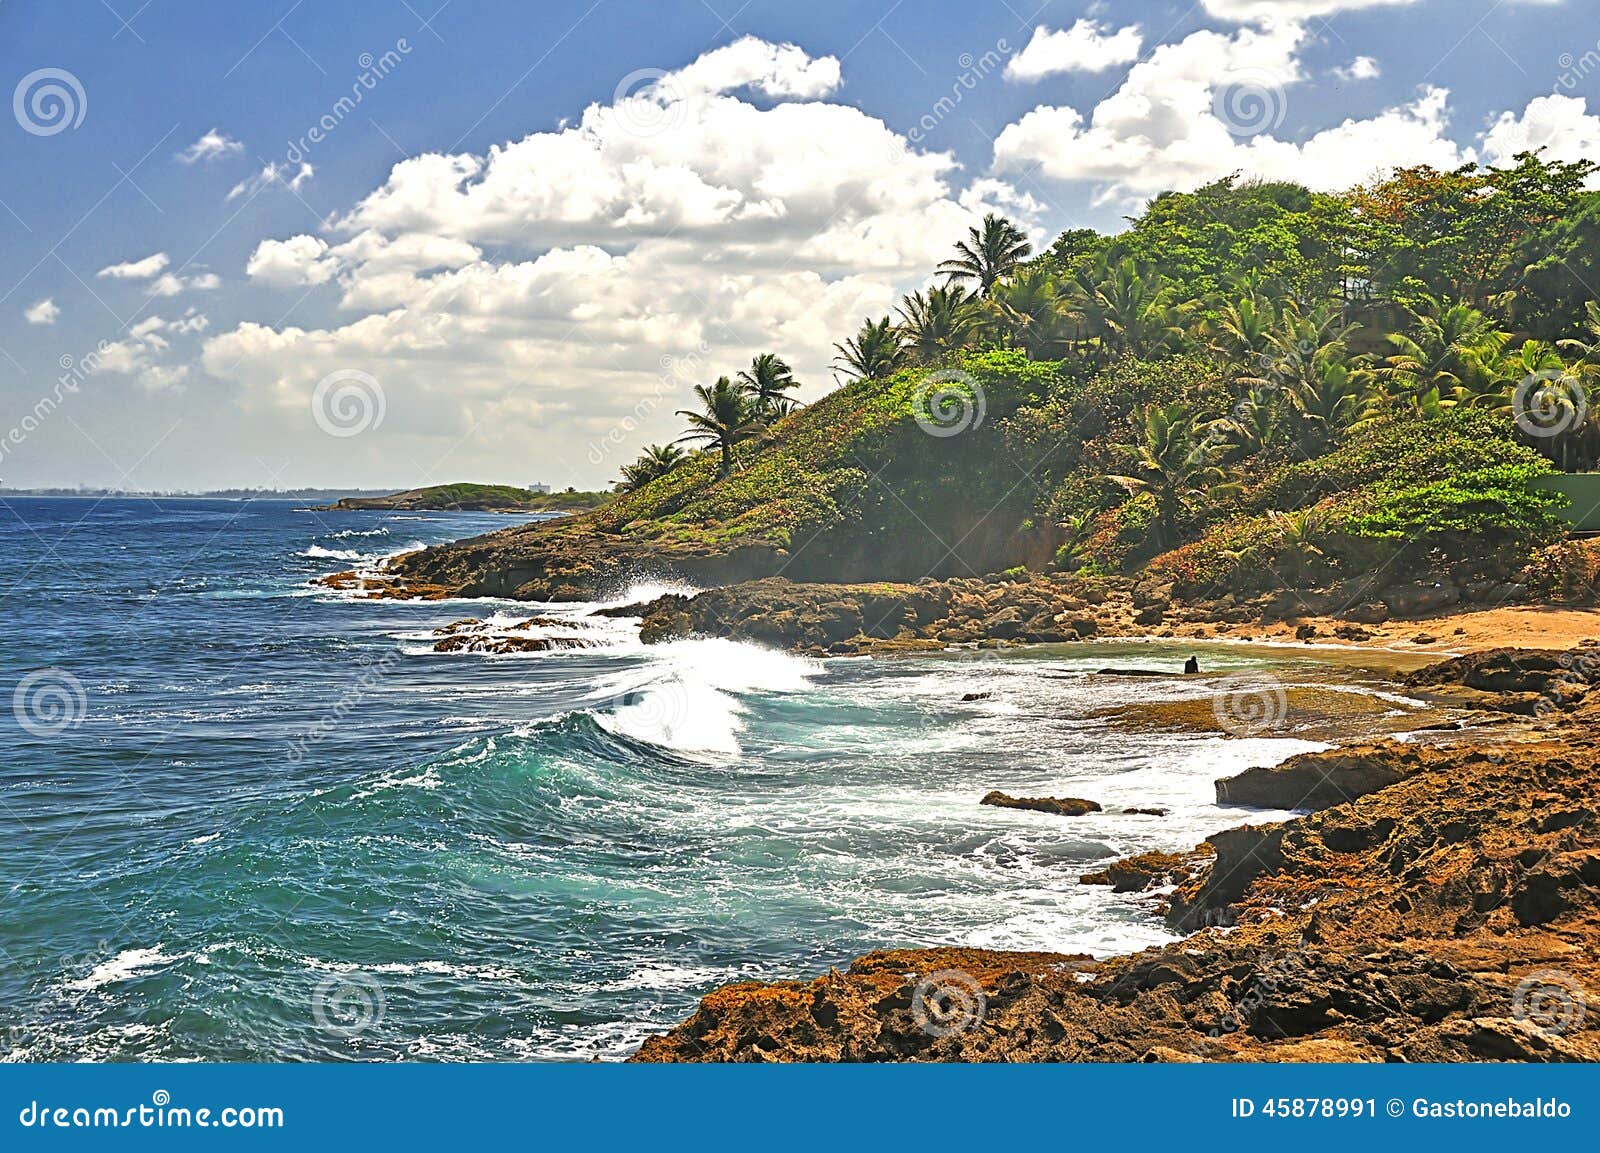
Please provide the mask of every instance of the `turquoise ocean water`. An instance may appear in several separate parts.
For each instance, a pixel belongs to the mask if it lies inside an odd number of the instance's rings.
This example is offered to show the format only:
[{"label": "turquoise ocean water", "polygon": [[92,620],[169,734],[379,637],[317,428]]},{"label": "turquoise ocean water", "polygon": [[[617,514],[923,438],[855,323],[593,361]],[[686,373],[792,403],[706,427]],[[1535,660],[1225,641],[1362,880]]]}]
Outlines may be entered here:
[{"label": "turquoise ocean water", "polygon": [[[1289,736],[1243,738],[1116,732],[1091,714],[1110,704],[1206,691],[1185,682],[1114,681],[1090,675],[1104,663],[1174,664],[1191,650],[1167,645],[1085,645],[899,660],[810,660],[714,639],[643,648],[631,623],[588,616],[593,605],[361,602],[307,586],[310,576],[512,523],[488,514],[315,513],[288,501],[9,499],[0,509],[5,754],[0,774],[0,1054],[12,1060],[613,1059],[687,1015],[700,995],[730,979],[813,975],[876,947],[947,944],[1113,954],[1170,939],[1147,899],[1076,884],[1079,872],[1129,851],[1186,848],[1221,826],[1282,815],[1216,808],[1213,778],[1315,746]],[[558,618],[529,634],[584,640],[588,647],[510,656],[432,652],[432,630],[469,616],[504,630],[533,614]],[[1166,818],[1101,813],[1074,820],[977,806],[989,789],[1169,808]],[[1217,647],[1204,651],[1208,668],[1271,673],[1287,683],[1325,675],[1306,653]],[[623,604],[653,590],[616,589]]]}]

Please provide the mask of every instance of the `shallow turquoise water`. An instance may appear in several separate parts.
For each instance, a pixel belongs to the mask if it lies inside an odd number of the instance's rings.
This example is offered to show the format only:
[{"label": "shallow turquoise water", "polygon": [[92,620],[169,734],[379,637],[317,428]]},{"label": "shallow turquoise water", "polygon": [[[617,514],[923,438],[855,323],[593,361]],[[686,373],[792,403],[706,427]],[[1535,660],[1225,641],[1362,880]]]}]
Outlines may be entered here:
[{"label": "shallow turquoise water", "polygon": [[[1084,868],[1133,850],[1188,847],[1220,826],[1281,815],[1216,808],[1214,777],[1312,746],[1298,739],[1116,734],[1088,714],[1110,703],[1206,691],[1186,682],[1112,682],[1089,674],[1104,663],[1179,663],[1189,648],[1093,645],[895,661],[811,661],[711,639],[643,649],[629,623],[586,616],[590,606],[357,602],[306,587],[309,576],[404,548],[503,527],[507,518],[479,515],[318,514],[281,502],[14,500],[0,510],[0,584],[8,627],[0,683],[15,698],[0,785],[0,999],[9,1059],[563,1059],[625,1056],[646,1034],[679,1021],[708,989],[732,979],[812,974],[878,946],[955,944],[1113,953],[1168,939],[1147,901],[1075,884]],[[587,637],[598,647],[511,657],[432,653],[430,630],[466,616],[497,616],[502,629],[536,612],[563,618],[551,634]],[[1071,821],[977,806],[994,788],[1172,809],[1167,818],[1101,814]],[[1207,669],[1269,670],[1284,681],[1325,675],[1306,654],[1219,647],[1205,651]]]}]

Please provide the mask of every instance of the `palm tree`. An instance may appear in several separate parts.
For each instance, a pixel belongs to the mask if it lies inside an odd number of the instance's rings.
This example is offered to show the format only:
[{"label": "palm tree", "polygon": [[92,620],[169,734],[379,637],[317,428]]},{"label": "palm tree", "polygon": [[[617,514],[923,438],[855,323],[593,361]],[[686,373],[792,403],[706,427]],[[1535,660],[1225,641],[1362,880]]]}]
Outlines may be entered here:
[{"label": "palm tree", "polygon": [[679,441],[700,442],[719,447],[721,456],[718,476],[725,479],[732,471],[732,448],[738,443],[761,435],[764,426],[755,418],[750,400],[745,391],[724,376],[719,378],[713,386],[697,385],[693,390],[703,406],[703,411],[679,410],[677,414],[686,418],[692,427]]},{"label": "palm tree", "polygon": [[930,288],[925,297],[921,290],[903,298],[899,311],[902,318],[899,329],[911,352],[920,361],[926,363],[946,353],[967,346],[974,334],[980,317],[977,298],[968,294],[963,286],[955,284]]},{"label": "palm tree", "polygon": [[1108,342],[1120,350],[1139,356],[1146,356],[1180,339],[1183,330],[1176,322],[1175,311],[1170,302],[1170,295],[1157,273],[1141,269],[1130,256],[1122,260],[1111,270],[1109,278],[1096,287],[1095,294]]},{"label": "palm tree", "polygon": [[1589,339],[1571,338],[1558,341],[1558,347],[1577,358],[1571,369],[1581,375],[1600,375],[1600,303],[1590,301],[1585,303],[1586,313],[1583,327]]},{"label": "palm tree", "polygon": [[996,286],[986,303],[989,310],[986,326],[993,330],[1000,343],[1021,348],[1032,359],[1051,359],[1061,356],[1072,337],[1071,312],[1055,276],[1046,268],[1029,265],[1008,282]]},{"label": "palm tree", "polygon": [[1288,571],[1288,584],[1297,588],[1326,556],[1321,544],[1327,532],[1328,521],[1327,508],[1319,504],[1288,512],[1272,510],[1267,514],[1275,533],[1279,559]]},{"label": "palm tree", "polygon": [[790,411],[797,403],[785,394],[800,385],[794,378],[790,366],[776,354],[764,353],[753,358],[749,369],[738,373],[738,381],[750,396],[754,414],[758,419],[774,420]]},{"label": "palm tree", "polygon": [[1514,352],[1501,358],[1495,366],[1492,377],[1475,387],[1464,385],[1457,387],[1457,400],[1464,404],[1512,415],[1515,391],[1523,383],[1537,377],[1547,381],[1558,381],[1575,378],[1562,356],[1548,343],[1537,340],[1527,340]]},{"label": "palm tree", "polygon": [[1277,433],[1279,409],[1275,393],[1263,391],[1249,394],[1236,403],[1228,416],[1212,422],[1207,427],[1207,431],[1220,439],[1225,448],[1230,462],[1246,458],[1271,447]]},{"label": "palm tree", "polygon": [[1314,357],[1309,363],[1309,371],[1289,385],[1287,395],[1299,427],[1300,447],[1308,458],[1319,455],[1340,442],[1347,433],[1369,422],[1375,414],[1373,393],[1368,372],[1351,364],[1337,354]]},{"label": "palm tree", "polygon": [[838,354],[834,362],[848,375],[857,380],[875,380],[885,378],[906,363],[908,353],[898,329],[893,325],[888,315],[877,322],[867,318],[856,336],[834,346]]},{"label": "palm tree", "polygon": [[647,446],[635,463],[621,467],[622,479],[616,486],[618,492],[631,492],[670,472],[686,459],[686,454],[674,444]]},{"label": "palm tree", "polygon": [[1426,297],[1420,310],[1415,313],[1416,323],[1411,333],[1390,334],[1389,340],[1398,351],[1386,359],[1378,375],[1398,396],[1420,396],[1435,388],[1442,397],[1464,392],[1470,397],[1484,392],[1492,382],[1494,364],[1508,340],[1508,334],[1496,329],[1487,317],[1464,302],[1447,303],[1435,297]]},{"label": "palm tree", "polygon": [[1154,536],[1158,549],[1170,547],[1180,522],[1189,515],[1195,504],[1218,489],[1226,479],[1226,471],[1216,463],[1213,442],[1198,434],[1196,416],[1182,403],[1148,406],[1145,410],[1139,443],[1134,454],[1134,470],[1128,474],[1109,474],[1100,478],[1119,486],[1132,495],[1150,494],[1155,504]]},{"label": "palm tree", "polygon": [[1234,360],[1257,360],[1271,351],[1271,337],[1278,324],[1278,314],[1271,303],[1252,295],[1228,303],[1213,317],[1207,320],[1204,327],[1211,348]]},{"label": "palm tree", "polygon": [[1031,253],[1031,245],[1022,232],[1009,220],[990,212],[983,219],[981,230],[977,227],[969,228],[969,239],[956,244],[957,256],[940,264],[938,271],[954,281],[977,280],[976,296],[987,296],[996,284],[1013,273]]}]

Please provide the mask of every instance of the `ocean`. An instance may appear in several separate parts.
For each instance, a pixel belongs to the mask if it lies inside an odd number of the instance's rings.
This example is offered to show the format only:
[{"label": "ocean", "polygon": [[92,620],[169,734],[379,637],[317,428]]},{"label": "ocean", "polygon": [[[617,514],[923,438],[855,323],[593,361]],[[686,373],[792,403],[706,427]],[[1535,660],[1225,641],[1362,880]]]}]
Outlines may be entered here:
[{"label": "ocean", "polygon": [[[1106,663],[1178,668],[1194,644],[1084,644],[896,659],[808,659],[718,639],[643,647],[631,622],[589,616],[595,605],[364,601],[309,586],[312,576],[517,522],[494,514],[318,513],[288,501],[12,499],[0,503],[0,580],[6,624],[0,682],[12,702],[1,781],[0,1054],[11,1060],[615,1060],[691,1013],[700,995],[735,979],[815,976],[875,948],[950,944],[1111,955],[1172,939],[1147,897],[1077,884],[1079,873],[1133,851],[1188,848],[1219,828],[1285,814],[1217,807],[1213,779],[1322,745],[1281,733],[1242,738],[1118,729],[1097,714],[1109,705],[1206,693],[1192,682],[1094,677]],[[530,616],[545,618],[521,634],[580,639],[590,647],[501,655],[433,652],[434,630],[472,616],[505,633]],[[1211,644],[1201,648],[1207,669],[1326,681],[1315,652]],[[989,790],[1097,799],[1108,811],[1074,819],[979,806]],[[1122,815],[1117,807],[1165,807],[1167,816]],[[619,605],[661,590],[616,589]]]}]

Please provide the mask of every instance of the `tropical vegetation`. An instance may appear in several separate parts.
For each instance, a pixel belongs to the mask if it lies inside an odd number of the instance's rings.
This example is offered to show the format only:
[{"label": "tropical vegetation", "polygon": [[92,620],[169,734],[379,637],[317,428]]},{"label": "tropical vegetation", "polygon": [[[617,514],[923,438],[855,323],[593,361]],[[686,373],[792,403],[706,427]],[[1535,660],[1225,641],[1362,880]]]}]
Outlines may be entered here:
[{"label": "tropical vegetation", "polygon": [[[1600,306],[1584,285],[1600,283],[1600,192],[1589,190],[1597,165],[1528,155],[1507,168],[1407,169],[1342,194],[1317,193],[1291,183],[1222,179],[1190,193],[1162,193],[1115,235],[1073,229],[1036,254],[1019,226],[993,213],[972,229],[923,287],[834,346],[842,387],[802,409],[791,398],[799,383],[778,354],[763,354],[735,376],[696,387],[686,438],[706,451],[681,455],[655,446],[624,471],[623,496],[601,514],[614,531],[679,539],[756,540],[792,548],[803,531],[831,556],[898,533],[951,539],[929,571],[1029,564],[1107,572],[1146,568],[1196,590],[1225,583],[1303,586],[1348,580],[1409,556],[1404,570],[1478,581],[1508,580],[1561,534],[1560,498],[1539,486],[1545,473],[1592,469],[1600,457],[1600,416],[1591,400],[1600,372]],[[918,435],[919,388],[933,371],[967,380],[985,409],[961,436]]]}]

